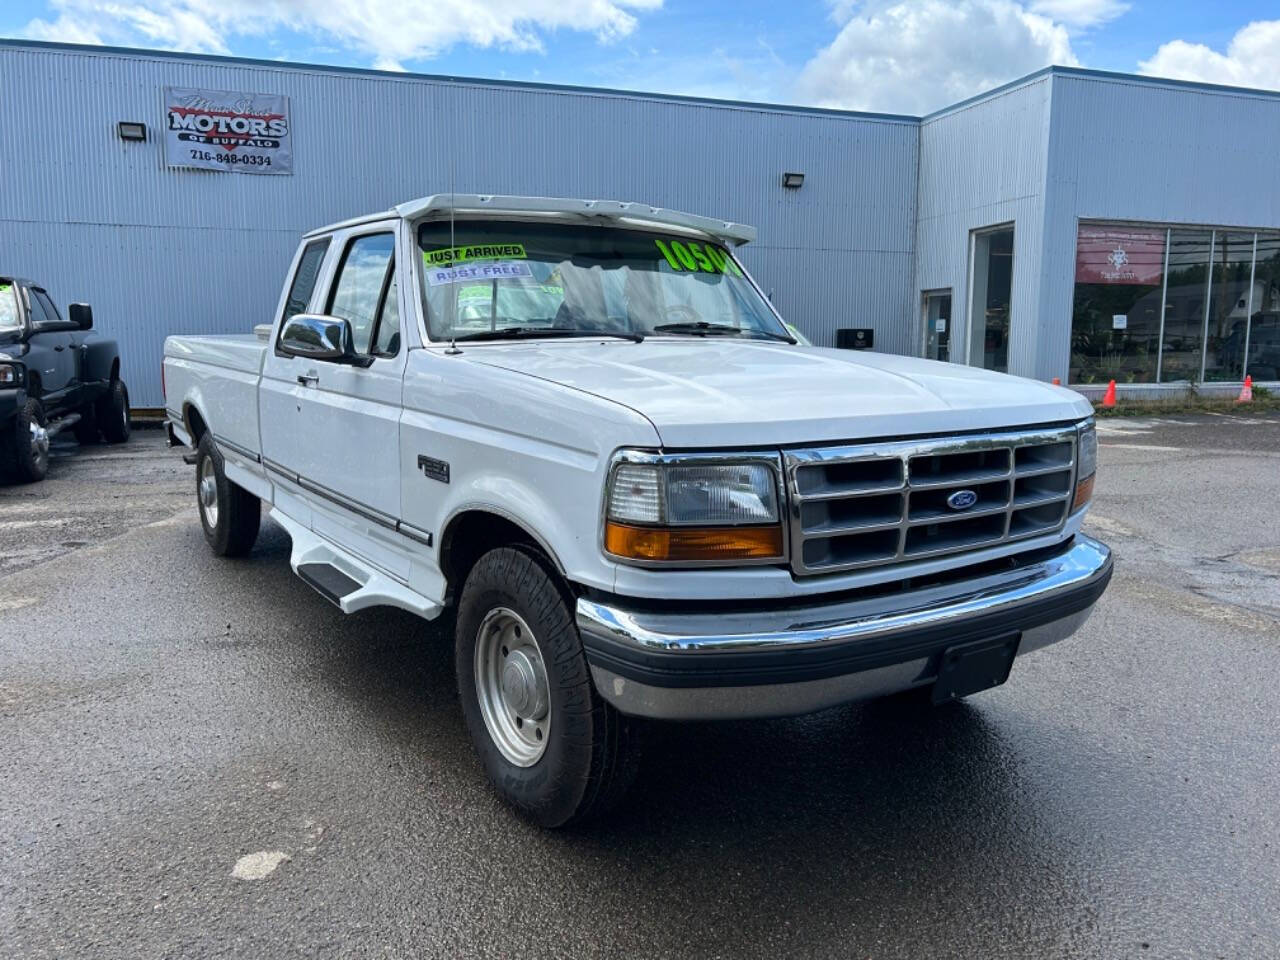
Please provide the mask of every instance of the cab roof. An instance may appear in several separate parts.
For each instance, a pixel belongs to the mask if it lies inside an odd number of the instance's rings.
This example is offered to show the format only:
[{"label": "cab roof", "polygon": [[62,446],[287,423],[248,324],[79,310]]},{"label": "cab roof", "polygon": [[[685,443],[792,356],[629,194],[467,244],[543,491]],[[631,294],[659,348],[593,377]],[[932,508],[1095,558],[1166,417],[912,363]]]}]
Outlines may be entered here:
[{"label": "cab roof", "polygon": [[557,219],[593,222],[605,221],[625,225],[658,225],[688,229],[739,245],[756,240],[757,230],[751,226],[632,202],[562,198],[465,194],[437,194],[400,204],[390,210],[354,218],[311,231],[304,236],[311,237],[391,217],[410,219],[434,215],[472,216],[477,215],[549,216]]}]

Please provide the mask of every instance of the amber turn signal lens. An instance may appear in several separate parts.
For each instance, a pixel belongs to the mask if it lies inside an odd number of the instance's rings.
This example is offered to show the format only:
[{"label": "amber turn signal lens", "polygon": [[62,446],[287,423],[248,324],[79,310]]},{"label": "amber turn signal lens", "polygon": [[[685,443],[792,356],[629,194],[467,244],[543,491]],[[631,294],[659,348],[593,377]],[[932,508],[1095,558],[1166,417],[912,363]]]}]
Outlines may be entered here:
[{"label": "amber turn signal lens", "polygon": [[1072,507],[1072,513],[1089,503],[1092,497],[1094,487],[1095,475],[1090,476],[1078,482],[1076,486],[1074,501]]},{"label": "amber turn signal lens", "polygon": [[722,528],[647,528],[607,522],[605,532],[605,548],[608,553],[623,558],[636,560],[680,562],[707,561],[727,561],[751,559],[781,559],[783,555],[782,527],[778,526]]}]

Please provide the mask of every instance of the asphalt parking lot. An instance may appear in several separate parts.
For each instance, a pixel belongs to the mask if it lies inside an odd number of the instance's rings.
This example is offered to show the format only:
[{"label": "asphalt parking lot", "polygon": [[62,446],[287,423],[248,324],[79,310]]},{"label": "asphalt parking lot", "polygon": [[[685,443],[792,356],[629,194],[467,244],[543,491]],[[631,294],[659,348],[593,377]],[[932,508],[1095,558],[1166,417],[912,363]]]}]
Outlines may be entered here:
[{"label": "asphalt parking lot", "polygon": [[192,469],[163,447],[159,431],[138,431],[126,447],[60,448],[43,485],[0,488],[0,957],[390,956],[885,957],[1277,957],[1280,947],[1280,418],[1206,417],[1181,421],[1103,421],[1099,491],[1089,531],[1114,546],[1118,573],[1096,614],[1076,638],[1019,661],[1007,686],[928,714],[872,703],[779,722],[653,727],[637,788],[612,820],[550,834],[524,824],[493,798],[471,753],[453,687],[449,644],[438,629],[392,610],[345,618],[288,571],[288,538],[268,522],[250,559],[221,561],[206,550],[196,515]]}]

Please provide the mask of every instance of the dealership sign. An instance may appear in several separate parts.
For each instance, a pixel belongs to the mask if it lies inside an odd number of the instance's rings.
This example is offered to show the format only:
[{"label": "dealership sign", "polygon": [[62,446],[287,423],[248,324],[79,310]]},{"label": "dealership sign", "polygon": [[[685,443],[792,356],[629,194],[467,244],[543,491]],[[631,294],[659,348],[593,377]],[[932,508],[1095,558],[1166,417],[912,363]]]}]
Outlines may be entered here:
[{"label": "dealership sign", "polygon": [[1162,230],[1149,230],[1110,226],[1080,225],[1078,235],[1076,261],[1076,283],[1143,285],[1157,285],[1161,283],[1166,233]]},{"label": "dealership sign", "polygon": [[165,153],[168,166],[257,174],[292,174],[291,129],[288,98],[283,96],[173,87],[165,87]]}]

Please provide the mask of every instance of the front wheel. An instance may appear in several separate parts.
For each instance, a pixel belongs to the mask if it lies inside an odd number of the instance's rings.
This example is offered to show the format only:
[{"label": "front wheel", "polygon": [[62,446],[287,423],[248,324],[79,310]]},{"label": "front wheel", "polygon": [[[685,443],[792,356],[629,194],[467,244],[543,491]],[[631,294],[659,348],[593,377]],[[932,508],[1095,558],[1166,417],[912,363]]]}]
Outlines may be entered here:
[{"label": "front wheel", "polygon": [[256,540],[260,525],[261,505],[257,497],[226,478],[223,468],[223,460],[210,434],[206,432],[199,442],[197,456],[197,501],[204,535],[214,553],[220,556],[241,556],[248,553]]},{"label": "front wheel", "polygon": [[541,827],[560,827],[605,811],[624,795],[637,769],[638,749],[636,724],[602,700],[593,687],[580,638],[554,572],[539,555],[522,548],[499,548],[482,555],[468,575],[459,602],[456,631],[456,669],[459,692],[467,727],[487,775],[504,799]]},{"label": "front wheel", "polygon": [[8,437],[0,440],[3,447],[0,451],[0,472],[9,474],[19,482],[35,482],[43,479],[47,474],[49,463],[50,438],[46,429],[47,422],[42,404],[37,400],[30,397],[18,411],[13,420],[11,431]]}]

